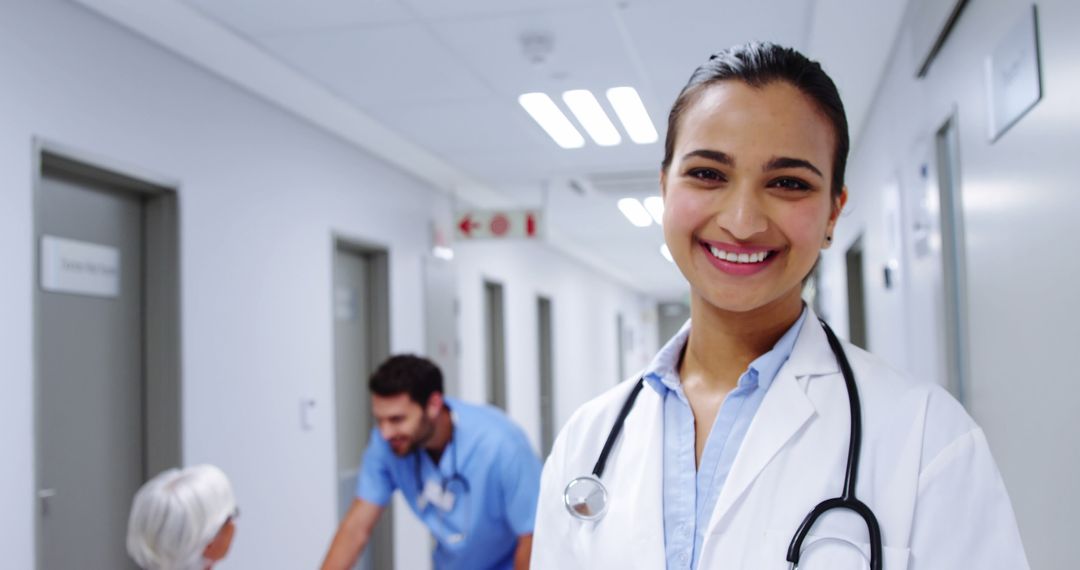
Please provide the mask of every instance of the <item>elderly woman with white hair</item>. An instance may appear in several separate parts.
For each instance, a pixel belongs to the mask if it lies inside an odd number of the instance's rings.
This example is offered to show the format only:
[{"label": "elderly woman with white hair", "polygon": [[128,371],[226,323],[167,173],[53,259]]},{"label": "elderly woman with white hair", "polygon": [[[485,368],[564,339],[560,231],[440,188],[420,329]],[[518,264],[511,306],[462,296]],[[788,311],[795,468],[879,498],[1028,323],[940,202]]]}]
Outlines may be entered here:
[{"label": "elderly woman with white hair", "polygon": [[235,521],[238,511],[230,482],[220,469],[211,465],[201,465],[182,469],[169,469],[159,474],[143,485],[134,498],[129,519],[127,542],[128,553],[141,568],[148,570],[208,570],[227,554],[235,531]]}]

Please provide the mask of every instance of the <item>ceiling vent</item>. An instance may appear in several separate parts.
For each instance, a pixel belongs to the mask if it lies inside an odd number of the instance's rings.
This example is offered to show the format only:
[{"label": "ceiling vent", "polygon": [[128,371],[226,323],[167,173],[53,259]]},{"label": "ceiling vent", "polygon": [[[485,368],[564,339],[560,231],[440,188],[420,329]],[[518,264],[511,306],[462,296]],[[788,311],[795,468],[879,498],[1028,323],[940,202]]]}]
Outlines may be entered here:
[{"label": "ceiling vent", "polygon": [[623,196],[659,195],[659,170],[650,170],[648,171],[631,171],[595,173],[587,175],[588,184],[600,194]]}]

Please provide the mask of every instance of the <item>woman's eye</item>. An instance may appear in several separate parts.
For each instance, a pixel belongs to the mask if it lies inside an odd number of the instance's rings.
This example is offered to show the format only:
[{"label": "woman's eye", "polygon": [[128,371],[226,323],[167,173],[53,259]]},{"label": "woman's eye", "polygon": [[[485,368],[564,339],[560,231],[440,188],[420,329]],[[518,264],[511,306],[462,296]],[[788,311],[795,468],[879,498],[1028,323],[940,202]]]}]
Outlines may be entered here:
[{"label": "woman's eye", "polygon": [[705,168],[695,168],[688,171],[687,175],[693,178],[704,181],[714,182],[723,181],[724,179],[723,175],[719,172],[713,169]]},{"label": "woman's eye", "polygon": [[806,191],[811,189],[811,186],[802,180],[791,178],[781,178],[772,182],[772,186],[788,190]]}]

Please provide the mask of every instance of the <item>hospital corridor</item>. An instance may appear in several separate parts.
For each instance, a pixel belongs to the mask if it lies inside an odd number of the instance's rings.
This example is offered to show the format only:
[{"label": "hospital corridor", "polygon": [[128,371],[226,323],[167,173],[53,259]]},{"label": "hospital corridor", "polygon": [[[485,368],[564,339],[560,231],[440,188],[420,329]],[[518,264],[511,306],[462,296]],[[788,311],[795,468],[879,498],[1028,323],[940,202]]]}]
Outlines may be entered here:
[{"label": "hospital corridor", "polygon": [[1080,255],[1080,200],[1072,167],[1080,158],[1080,2],[1062,0],[0,0],[0,568],[7,570],[549,570],[596,569],[1063,570],[1072,567],[1080,506]]}]

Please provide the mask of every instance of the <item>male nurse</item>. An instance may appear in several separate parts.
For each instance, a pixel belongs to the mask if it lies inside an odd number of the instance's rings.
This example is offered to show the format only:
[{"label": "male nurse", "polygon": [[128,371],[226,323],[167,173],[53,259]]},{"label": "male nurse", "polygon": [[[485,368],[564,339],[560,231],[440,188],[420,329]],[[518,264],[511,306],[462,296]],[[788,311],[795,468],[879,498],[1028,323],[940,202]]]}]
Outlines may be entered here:
[{"label": "male nurse", "polygon": [[373,431],[361,465],[355,501],[339,526],[321,569],[326,570],[350,570],[367,545],[376,523],[397,489],[435,537],[434,564],[435,570],[520,570],[528,568],[541,465],[523,430],[494,407],[464,403],[444,396],[441,370],[427,359],[411,355],[397,355],[382,363],[369,379],[373,412],[378,429]]}]

